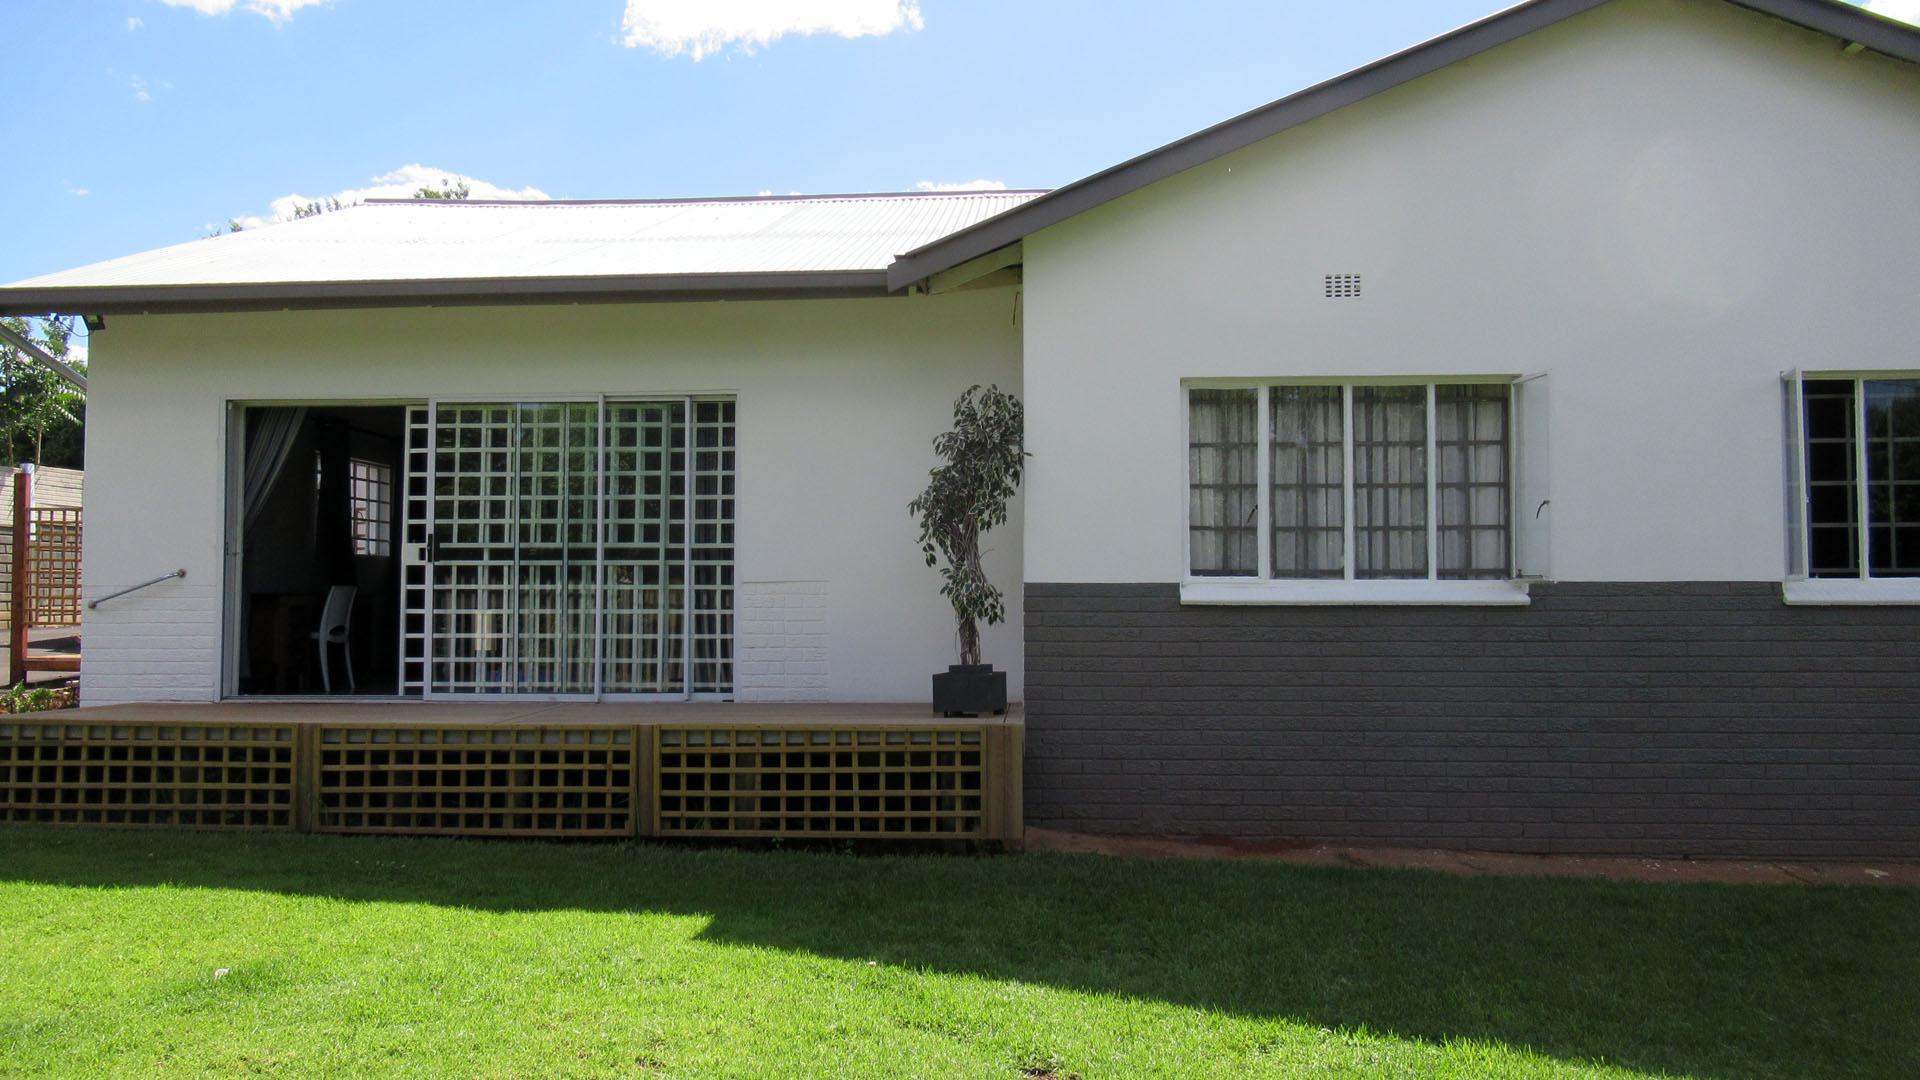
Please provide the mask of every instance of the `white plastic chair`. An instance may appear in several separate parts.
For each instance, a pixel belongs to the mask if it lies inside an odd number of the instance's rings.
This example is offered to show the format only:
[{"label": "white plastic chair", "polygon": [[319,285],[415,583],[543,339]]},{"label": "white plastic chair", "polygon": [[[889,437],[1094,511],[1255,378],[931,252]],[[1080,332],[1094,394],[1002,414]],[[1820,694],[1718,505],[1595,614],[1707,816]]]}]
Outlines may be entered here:
[{"label": "white plastic chair", "polygon": [[324,691],[328,694],[332,694],[329,661],[329,646],[341,645],[345,661],[349,694],[355,692],[356,688],[351,659],[349,628],[352,609],[357,590],[356,586],[335,585],[331,587],[326,600],[318,629],[309,636],[317,643]]}]

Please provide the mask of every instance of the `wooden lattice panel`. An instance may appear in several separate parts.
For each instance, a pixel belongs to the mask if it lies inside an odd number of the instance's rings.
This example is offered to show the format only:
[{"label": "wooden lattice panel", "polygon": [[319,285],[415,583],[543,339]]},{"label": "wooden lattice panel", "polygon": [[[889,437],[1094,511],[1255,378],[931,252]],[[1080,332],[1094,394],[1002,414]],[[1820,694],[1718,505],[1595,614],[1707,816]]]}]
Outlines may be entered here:
[{"label": "wooden lattice panel", "polygon": [[323,832],[586,838],[632,836],[635,765],[634,729],[625,727],[538,728],[324,727],[318,733],[315,829]]},{"label": "wooden lattice panel", "polygon": [[31,573],[30,584],[32,625],[38,627],[78,626],[81,620],[81,576],[82,510],[78,508],[35,508],[30,511],[32,532],[29,554]]},{"label": "wooden lattice panel", "polygon": [[179,826],[201,828],[291,828],[295,786],[295,734],[288,726],[168,725],[0,722],[0,821],[127,826]]},{"label": "wooden lattice panel", "polygon": [[967,727],[857,728],[702,727],[662,727],[657,731],[657,833],[663,836],[690,835],[942,839],[975,839],[984,836],[985,773],[983,732]]}]

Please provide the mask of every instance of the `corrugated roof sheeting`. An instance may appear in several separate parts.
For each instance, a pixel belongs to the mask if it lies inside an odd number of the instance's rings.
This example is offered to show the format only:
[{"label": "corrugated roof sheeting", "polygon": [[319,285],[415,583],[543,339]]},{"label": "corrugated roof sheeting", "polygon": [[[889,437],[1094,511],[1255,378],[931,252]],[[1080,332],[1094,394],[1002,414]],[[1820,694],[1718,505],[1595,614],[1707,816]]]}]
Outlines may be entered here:
[{"label": "corrugated roof sheeting", "polygon": [[1031,190],[636,202],[374,202],[291,222],[205,239],[17,282],[8,288],[203,285],[255,283],[392,281],[885,270],[895,256],[1022,204],[1040,194]]}]

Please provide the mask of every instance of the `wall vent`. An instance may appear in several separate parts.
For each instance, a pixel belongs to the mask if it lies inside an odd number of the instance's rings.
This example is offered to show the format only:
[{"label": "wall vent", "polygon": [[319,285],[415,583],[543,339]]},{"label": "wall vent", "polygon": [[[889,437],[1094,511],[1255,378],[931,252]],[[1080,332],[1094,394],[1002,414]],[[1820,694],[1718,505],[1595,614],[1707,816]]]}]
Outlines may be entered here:
[{"label": "wall vent", "polygon": [[1361,295],[1361,274],[1325,274],[1324,285],[1324,296],[1328,299],[1358,299]]}]

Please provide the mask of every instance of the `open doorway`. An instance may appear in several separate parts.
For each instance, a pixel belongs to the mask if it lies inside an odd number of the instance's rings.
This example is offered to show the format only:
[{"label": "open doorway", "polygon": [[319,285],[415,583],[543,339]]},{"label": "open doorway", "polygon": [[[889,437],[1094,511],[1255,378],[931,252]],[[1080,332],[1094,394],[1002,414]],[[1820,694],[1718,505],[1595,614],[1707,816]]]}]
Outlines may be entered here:
[{"label": "open doorway", "polygon": [[399,693],[399,567],[406,418],[405,405],[247,406],[241,419],[244,452],[236,464],[243,474],[234,486],[241,518],[237,616],[237,691],[243,695],[318,696],[390,696]]}]

